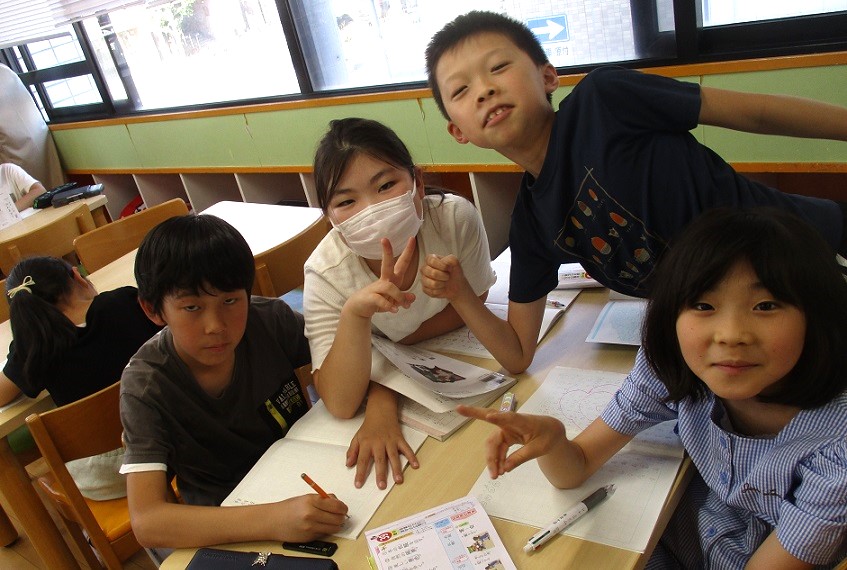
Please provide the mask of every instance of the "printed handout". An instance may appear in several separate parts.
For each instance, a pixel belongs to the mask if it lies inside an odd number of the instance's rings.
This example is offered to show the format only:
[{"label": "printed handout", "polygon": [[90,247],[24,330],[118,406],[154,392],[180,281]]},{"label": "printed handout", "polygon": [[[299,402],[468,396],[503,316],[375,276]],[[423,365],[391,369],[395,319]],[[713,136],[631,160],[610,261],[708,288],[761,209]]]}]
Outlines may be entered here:
[{"label": "printed handout", "polygon": [[430,351],[414,347],[401,345],[373,334],[371,343],[404,374],[420,385],[437,394],[451,398],[465,398],[482,395],[499,389],[515,380],[501,373],[492,371]]}]

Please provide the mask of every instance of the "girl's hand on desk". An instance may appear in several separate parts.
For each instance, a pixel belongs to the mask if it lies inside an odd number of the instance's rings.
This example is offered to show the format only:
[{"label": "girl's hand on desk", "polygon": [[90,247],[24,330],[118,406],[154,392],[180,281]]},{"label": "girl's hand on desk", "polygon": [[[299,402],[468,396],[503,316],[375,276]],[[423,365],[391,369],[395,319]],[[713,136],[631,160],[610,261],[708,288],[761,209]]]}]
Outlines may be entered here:
[{"label": "girl's hand on desk", "polygon": [[323,499],[319,494],[307,494],[282,501],[273,505],[280,507],[277,511],[279,516],[272,522],[279,530],[278,540],[294,542],[310,541],[322,536],[339,532],[347,519],[347,506],[333,495]]},{"label": "girl's hand on desk", "polygon": [[[459,405],[456,410],[462,415],[485,421],[501,428],[486,440],[486,460],[491,478],[494,479],[512,470],[527,461],[546,455],[557,445],[566,440],[565,428],[559,420],[548,416],[529,415],[512,412],[501,412],[491,409],[465,406]],[[522,444],[522,447],[507,457],[507,451],[513,444]]]},{"label": "girl's hand on desk", "polygon": [[454,255],[440,256],[430,253],[426,258],[426,263],[420,270],[422,278],[422,287],[424,292],[431,297],[442,298],[453,301],[463,292],[471,288],[465,277],[459,259]]},{"label": "girl's hand on desk", "polygon": [[357,488],[361,488],[367,478],[372,461],[374,465],[376,481],[379,489],[385,489],[389,465],[396,484],[401,484],[403,480],[401,454],[405,456],[413,468],[417,468],[419,464],[414,452],[404,438],[396,415],[376,413],[368,414],[366,410],[365,419],[361,427],[351,441],[347,454],[347,467],[357,466],[353,485]]},{"label": "girl's hand on desk", "polygon": [[410,264],[415,247],[415,241],[412,237],[395,263],[391,244],[388,239],[382,238],[383,255],[379,279],[353,294],[345,303],[345,307],[360,317],[369,319],[377,312],[398,312],[400,307],[408,308],[416,297],[412,294],[401,291],[399,287]]}]

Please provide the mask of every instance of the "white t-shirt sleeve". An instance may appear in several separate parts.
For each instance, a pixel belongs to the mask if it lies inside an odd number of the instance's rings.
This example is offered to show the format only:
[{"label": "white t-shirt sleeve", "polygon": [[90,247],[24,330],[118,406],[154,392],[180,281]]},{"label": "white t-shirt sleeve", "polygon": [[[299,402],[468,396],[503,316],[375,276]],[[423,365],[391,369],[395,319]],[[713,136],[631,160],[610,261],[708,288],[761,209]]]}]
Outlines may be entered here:
[{"label": "white t-shirt sleeve", "polygon": [[0,166],[0,185],[1,191],[10,194],[15,202],[26,194],[37,181],[37,180],[27,173],[24,169],[17,165],[12,163],[5,163]]},{"label": "white t-shirt sleeve", "polygon": [[463,199],[457,199],[454,222],[457,232],[456,245],[457,249],[456,254],[461,263],[463,272],[469,283],[478,296],[491,288],[497,279],[491,263],[488,238],[479,212],[471,203]]},{"label": "white t-shirt sleeve", "polygon": [[325,238],[307,261],[304,270],[303,312],[305,321],[305,333],[309,341],[313,371],[320,368],[332,345],[340,318],[341,309],[353,290],[350,283],[340,283],[330,277],[338,272],[332,271],[323,263],[332,245]]}]

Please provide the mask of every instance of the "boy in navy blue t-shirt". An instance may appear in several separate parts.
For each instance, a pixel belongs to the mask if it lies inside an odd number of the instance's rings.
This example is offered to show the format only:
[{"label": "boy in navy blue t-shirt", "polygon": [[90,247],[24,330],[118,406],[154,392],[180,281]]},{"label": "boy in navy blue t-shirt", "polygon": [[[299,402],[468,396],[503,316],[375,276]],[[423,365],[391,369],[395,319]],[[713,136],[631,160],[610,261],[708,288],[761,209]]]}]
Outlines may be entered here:
[{"label": "boy in navy blue t-shirt", "polygon": [[502,321],[466,293],[461,268],[453,257],[431,258],[424,274],[426,293],[450,299],[466,323],[474,321],[487,323],[474,329],[488,331],[490,338],[481,339],[501,364],[514,373],[525,369],[533,359],[547,294],[556,284],[559,264],[579,261],[591,276],[615,291],[646,297],[650,273],[667,244],[699,213],[718,206],[742,207],[768,205],[790,210],[817,228],[835,251],[845,252],[844,207],[834,201],[785,194],[741,176],[688,132],[701,123],[752,132],[847,140],[847,109],[805,99],[724,91],[620,68],[600,68],[587,75],[562,102],[557,113],[549,102],[559,84],[557,73],[530,29],[504,15],[473,11],[455,19],[434,36],[426,52],[429,81],[437,104],[448,121],[448,130],[458,143],[494,149],[527,170],[513,212],[510,234],[511,262],[508,321]]}]

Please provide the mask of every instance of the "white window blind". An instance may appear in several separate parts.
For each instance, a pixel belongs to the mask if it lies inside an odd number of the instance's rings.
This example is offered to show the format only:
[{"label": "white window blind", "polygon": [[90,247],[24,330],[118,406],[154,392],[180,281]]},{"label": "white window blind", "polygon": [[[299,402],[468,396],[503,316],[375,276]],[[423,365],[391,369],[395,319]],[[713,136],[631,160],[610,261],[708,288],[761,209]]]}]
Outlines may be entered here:
[{"label": "white window blind", "polygon": [[65,32],[64,28],[73,22],[102,13],[135,4],[144,3],[144,0],[0,0],[0,48],[58,36]]},{"label": "white window blind", "polygon": [[44,39],[59,35],[63,32],[57,29],[48,0],[1,0],[0,5],[0,48],[6,47],[40,39]]}]

